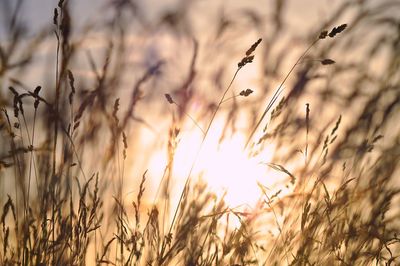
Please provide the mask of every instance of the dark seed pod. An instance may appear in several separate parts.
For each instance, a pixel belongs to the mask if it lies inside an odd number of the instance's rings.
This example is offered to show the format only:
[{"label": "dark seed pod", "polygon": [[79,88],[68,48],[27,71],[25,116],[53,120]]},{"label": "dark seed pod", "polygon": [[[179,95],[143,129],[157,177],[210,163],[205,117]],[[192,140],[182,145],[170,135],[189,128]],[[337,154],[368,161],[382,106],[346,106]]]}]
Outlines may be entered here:
[{"label": "dark seed pod", "polygon": [[319,39],[325,39],[328,34],[328,32],[329,31],[325,30],[321,32],[319,36]]},{"label": "dark seed pod", "polygon": [[254,90],[248,89],[244,90],[242,90],[239,95],[242,96],[246,97],[250,95],[253,91]]},{"label": "dark seed pod", "polygon": [[342,25],[335,27],[329,32],[328,36],[332,38],[336,36],[338,34],[345,30],[347,26],[347,24],[342,24]]},{"label": "dark seed pod", "polygon": [[174,102],[172,98],[169,94],[165,94],[165,96],[167,100],[170,104],[173,104]]},{"label": "dark seed pod", "polygon": [[252,54],[260,43],[261,43],[262,39],[260,37],[246,52],[246,56],[248,56]]},{"label": "dark seed pod", "polygon": [[329,65],[337,63],[333,60],[331,59],[323,59],[325,60],[321,60],[321,64],[324,65]]}]

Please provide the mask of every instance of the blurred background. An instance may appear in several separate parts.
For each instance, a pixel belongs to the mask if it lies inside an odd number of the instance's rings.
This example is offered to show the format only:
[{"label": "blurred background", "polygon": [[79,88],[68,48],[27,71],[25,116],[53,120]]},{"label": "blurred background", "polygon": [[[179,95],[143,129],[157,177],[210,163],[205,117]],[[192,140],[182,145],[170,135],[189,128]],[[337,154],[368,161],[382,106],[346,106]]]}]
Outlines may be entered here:
[{"label": "blurred background", "polygon": [[[280,222],[285,220],[284,205],[312,183],[313,178],[323,178],[325,190],[332,192],[347,179],[363,176],[375,167],[392,178],[399,175],[400,137],[399,115],[400,93],[400,2],[393,0],[302,0],[257,0],[239,1],[191,0],[175,1],[103,0],[99,1],[1,0],[0,5],[0,106],[9,114],[1,119],[2,137],[0,143],[0,204],[4,205],[9,194],[19,204],[42,198],[46,186],[55,183],[61,199],[69,191],[81,191],[70,184],[87,182],[91,176],[99,176],[99,191],[109,199],[118,198],[117,204],[112,200],[104,200],[104,210],[117,209],[116,205],[130,206],[140,192],[142,177],[146,177],[146,187],[141,208],[144,214],[157,202],[168,199],[169,203],[164,206],[166,224],[174,220],[173,214],[188,179],[205,181],[209,190],[231,208],[254,214],[262,211],[266,192],[282,197]],[[315,42],[322,31],[344,24],[348,26],[342,34]],[[262,41],[254,52],[254,61],[239,69],[238,64],[248,50],[261,37]],[[251,134],[267,105],[272,102],[272,107],[255,132]],[[15,106],[20,104],[14,99],[22,99],[26,107],[15,116]],[[398,187],[398,180],[388,177],[388,186]],[[106,211],[105,220],[109,225],[115,218]],[[32,93],[37,86],[41,86],[40,99]],[[41,200],[31,201],[32,209],[39,208]],[[245,97],[239,93],[249,88],[253,92]],[[224,102],[219,101],[229,86]],[[32,106],[36,98],[40,103],[38,107]],[[171,95],[172,102],[165,98],[165,94]],[[277,229],[270,234],[280,234]]]}]

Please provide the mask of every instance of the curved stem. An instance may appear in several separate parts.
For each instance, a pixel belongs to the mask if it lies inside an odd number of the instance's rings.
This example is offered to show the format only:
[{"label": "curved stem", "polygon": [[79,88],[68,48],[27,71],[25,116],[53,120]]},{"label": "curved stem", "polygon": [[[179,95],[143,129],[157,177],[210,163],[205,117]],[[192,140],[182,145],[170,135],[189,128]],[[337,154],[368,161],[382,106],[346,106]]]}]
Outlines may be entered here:
[{"label": "curved stem", "polygon": [[[241,68],[242,67],[238,67],[235,73],[228,86],[225,90],[215,110],[212,115],[211,119],[204,133],[202,140],[198,149],[196,153],[195,157],[188,174],[182,191],[180,195],[179,200],[176,206],[169,230],[167,235],[170,235],[178,214],[179,208],[189,186],[191,176],[195,166],[199,158],[200,153],[209,131],[218,111],[220,107],[224,101],[227,93],[231,87],[237,75]],[[164,259],[167,257],[162,254],[164,250],[166,245],[165,240],[162,247],[161,257],[161,263]]]},{"label": "curved stem", "polygon": [[264,119],[266,115],[273,105],[281,92],[283,88],[283,86],[295,68],[307,54],[312,47],[320,40],[318,39],[314,40],[311,44],[303,53],[297,60],[278,87],[269,103],[258,121],[256,125],[251,132],[251,133],[248,138],[245,145],[246,150],[251,140],[261,123]]},{"label": "curved stem", "polygon": [[239,94],[232,96],[222,101],[222,103],[224,103],[235,98],[239,97],[241,95]]},{"label": "curved stem", "polygon": [[[204,136],[205,134],[205,132],[201,127],[192,116],[184,111],[184,114],[191,119],[191,120],[203,134]],[[175,102],[173,102],[177,107],[183,110],[183,109],[180,105]]]}]

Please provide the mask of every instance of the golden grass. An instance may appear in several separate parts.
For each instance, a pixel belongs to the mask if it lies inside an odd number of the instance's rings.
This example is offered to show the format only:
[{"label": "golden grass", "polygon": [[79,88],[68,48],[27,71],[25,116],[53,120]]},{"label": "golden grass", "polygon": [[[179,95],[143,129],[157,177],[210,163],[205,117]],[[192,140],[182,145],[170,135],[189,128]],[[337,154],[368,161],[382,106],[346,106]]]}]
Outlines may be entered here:
[{"label": "golden grass", "polygon": [[[101,29],[109,35],[102,56],[85,51],[92,76],[84,78],[78,74],[82,40],[74,36],[69,2],[60,0],[54,11],[51,37],[44,34],[29,44],[21,61],[12,61],[20,55],[19,45],[24,41],[22,25],[15,16],[7,24],[7,43],[0,43],[0,80],[1,90],[0,143],[0,202],[2,206],[0,224],[0,265],[317,265],[396,265],[400,263],[399,213],[400,129],[396,124],[399,117],[399,20],[383,10],[400,8],[396,1],[386,1],[373,6],[367,1],[356,4],[346,0],[334,10],[323,26],[315,26],[302,51],[291,51],[291,44],[280,38],[285,32],[283,1],[276,1],[271,21],[271,34],[260,27],[267,20],[254,11],[242,13],[250,17],[259,39],[238,55],[228,48],[235,44],[235,40],[224,41],[222,37],[217,40],[224,49],[216,50],[196,39],[181,20],[187,13],[187,6],[178,6],[175,13],[166,14],[156,26],[182,35],[194,45],[193,55],[177,48],[174,58],[156,60],[136,69],[133,85],[126,86],[126,77],[131,75],[128,46],[130,20],[125,15],[140,8],[131,1],[112,1],[113,19]],[[211,190],[203,177],[207,171],[195,173],[203,147],[218,118],[225,120],[219,142],[237,134],[243,134],[247,139],[243,152],[284,177],[281,184],[271,187],[259,180],[260,198],[255,206],[230,206],[221,195]],[[155,151],[139,149],[141,128],[166,140],[164,147],[167,159],[157,185],[153,186],[150,171],[130,172],[130,166]],[[33,60],[41,42],[55,39],[55,49],[52,53],[55,64],[47,78],[55,81],[36,85],[25,85],[23,72],[36,67]],[[197,152],[181,185],[176,178],[176,154],[184,134],[193,124],[203,135],[191,148]],[[250,65],[258,64],[261,70],[258,88],[237,88],[238,79]],[[232,64],[224,61],[222,66],[206,57],[217,58],[222,55],[239,59],[231,78],[225,74]],[[360,60],[354,60],[352,48],[362,44],[366,32],[374,32],[365,51],[359,53]],[[348,23],[335,26],[334,22],[352,8],[360,12]],[[155,102],[159,108],[163,121],[148,122]],[[180,55],[191,60],[189,66],[181,70],[175,64]],[[278,148],[267,162],[263,153],[271,142]],[[385,50],[386,54],[379,73],[374,70],[374,62],[381,59],[379,50]],[[226,27],[236,27],[227,20],[222,20],[218,32],[222,35]],[[201,90],[201,79],[206,79],[213,88],[205,92]],[[171,80],[179,74],[183,77],[175,87]],[[242,178],[255,183],[256,178],[249,173]],[[237,129],[244,116],[246,129]],[[161,124],[171,118],[166,130]],[[200,67],[205,61],[210,69]],[[303,37],[309,33],[300,31]],[[230,171],[222,169],[222,175]]]}]

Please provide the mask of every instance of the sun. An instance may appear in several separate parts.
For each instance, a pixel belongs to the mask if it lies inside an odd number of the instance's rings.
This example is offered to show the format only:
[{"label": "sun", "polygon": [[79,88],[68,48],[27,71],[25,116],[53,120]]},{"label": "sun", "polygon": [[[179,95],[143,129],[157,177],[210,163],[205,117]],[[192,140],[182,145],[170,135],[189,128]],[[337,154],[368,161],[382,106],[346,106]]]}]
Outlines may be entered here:
[{"label": "sun", "polygon": [[262,193],[256,184],[263,179],[266,171],[264,166],[258,162],[258,158],[249,158],[244,150],[245,138],[244,134],[237,134],[218,143],[219,140],[217,132],[211,132],[210,137],[204,145],[199,161],[198,168],[204,172],[204,178],[211,190],[221,196],[225,193],[225,201],[230,207],[234,207],[242,205],[255,205]]},{"label": "sun", "polygon": [[[203,181],[206,181],[209,189],[219,197],[224,196],[224,200],[229,207],[233,208],[241,206],[255,206],[263,195],[258,183],[266,187],[272,187],[286,178],[279,173],[269,168],[266,164],[272,160],[275,148],[272,144],[264,148],[262,153],[255,156],[250,157],[244,149],[246,138],[245,134],[238,132],[229,137],[224,138],[221,142],[220,137],[223,131],[224,121],[220,121],[216,120],[207,135],[208,136],[200,148],[200,146],[203,136],[201,131],[195,130],[184,132],[180,135],[179,143],[174,156],[173,175],[175,185],[184,184],[192,166],[193,166],[190,178],[197,177],[201,174]],[[155,154],[150,163],[150,168],[160,176],[166,164],[166,155],[165,151],[160,151]]]}]

